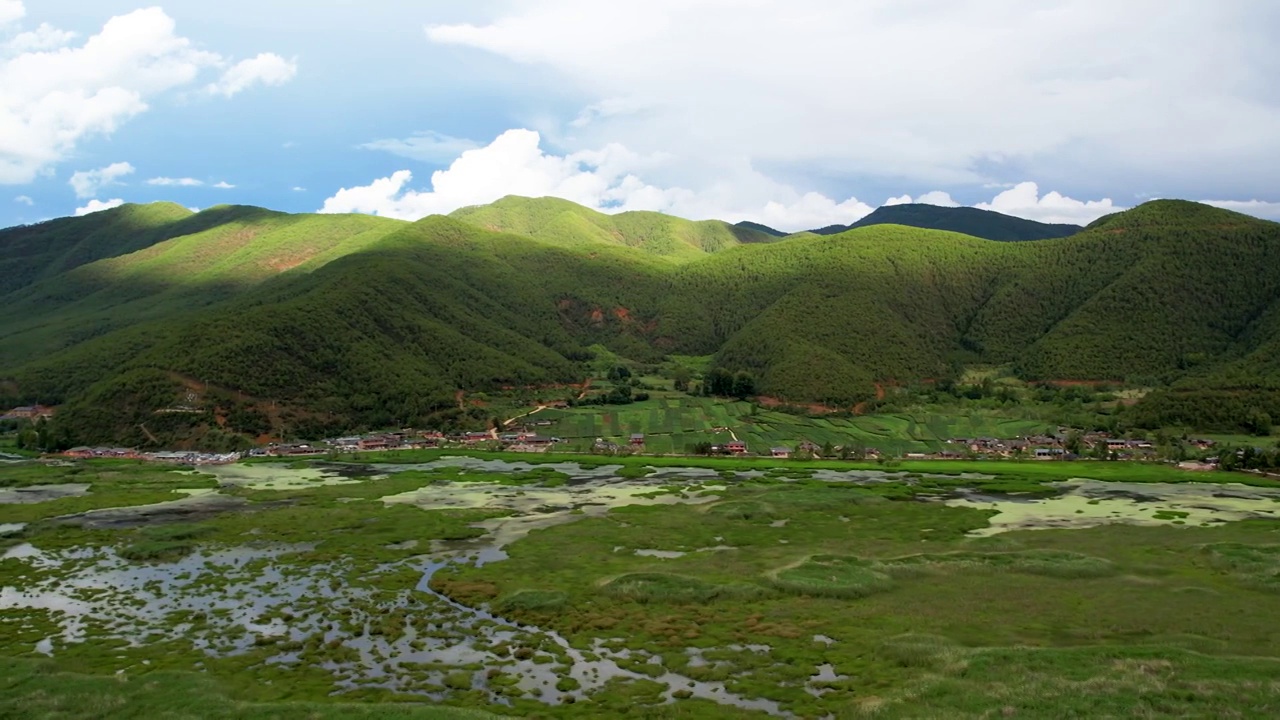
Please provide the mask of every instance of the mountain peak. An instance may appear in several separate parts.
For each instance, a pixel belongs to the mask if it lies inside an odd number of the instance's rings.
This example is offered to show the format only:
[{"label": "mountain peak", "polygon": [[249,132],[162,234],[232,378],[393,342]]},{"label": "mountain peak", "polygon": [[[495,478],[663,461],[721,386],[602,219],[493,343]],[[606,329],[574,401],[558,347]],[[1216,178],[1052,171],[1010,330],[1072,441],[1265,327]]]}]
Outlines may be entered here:
[{"label": "mountain peak", "polygon": [[1090,224],[1088,229],[1163,226],[1214,226],[1262,223],[1268,222],[1251,216],[1193,201],[1168,199],[1149,200],[1132,209],[1106,216]]},{"label": "mountain peak", "polygon": [[881,207],[855,223],[845,226],[836,225],[814,230],[815,234],[830,235],[861,227],[882,224],[895,224],[926,229],[951,231],[995,241],[1021,241],[1046,239],[1070,236],[1082,230],[1081,226],[1066,224],[1047,224],[971,207],[945,207],[925,204],[909,203]]}]

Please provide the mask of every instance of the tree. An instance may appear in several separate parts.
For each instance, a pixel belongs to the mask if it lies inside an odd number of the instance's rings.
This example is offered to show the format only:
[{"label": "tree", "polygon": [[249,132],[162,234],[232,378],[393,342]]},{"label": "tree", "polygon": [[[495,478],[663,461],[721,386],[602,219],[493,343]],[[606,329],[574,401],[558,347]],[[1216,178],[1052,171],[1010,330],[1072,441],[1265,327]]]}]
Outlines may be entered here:
[{"label": "tree", "polygon": [[632,375],[630,369],[623,365],[614,365],[609,371],[607,376],[610,381],[617,382],[626,381],[630,379]]},{"label": "tree", "polygon": [[1081,434],[1077,430],[1073,430],[1068,433],[1065,443],[1065,448],[1068,453],[1079,455],[1083,453],[1083,442]]},{"label": "tree", "polygon": [[734,387],[734,376],[726,370],[719,368],[715,368],[708,373],[705,383],[707,394],[714,396],[729,396],[733,395]]},{"label": "tree", "polygon": [[750,373],[745,371],[739,371],[733,376],[732,395],[740,399],[746,399],[756,394],[756,384],[754,376]]},{"label": "tree", "polygon": [[692,375],[688,368],[679,365],[673,373],[673,386],[676,391],[683,392],[688,391]]},{"label": "tree", "polygon": [[1255,409],[1247,416],[1243,426],[1246,431],[1255,436],[1266,436],[1270,435],[1272,428],[1272,419],[1270,415],[1263,411]]}]

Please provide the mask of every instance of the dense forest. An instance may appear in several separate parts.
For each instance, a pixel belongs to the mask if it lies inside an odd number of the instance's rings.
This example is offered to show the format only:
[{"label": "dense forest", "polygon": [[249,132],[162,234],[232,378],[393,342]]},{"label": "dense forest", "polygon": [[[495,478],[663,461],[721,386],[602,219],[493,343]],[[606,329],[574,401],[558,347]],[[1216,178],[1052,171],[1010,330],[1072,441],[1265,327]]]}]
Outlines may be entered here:
[{"label": "dense forest", "polygon": [[1137,425],[1245,429],[1262,414],[1280,414],[1280,225],[1185,201],[1158,201],[1108,217],[1067,238],[1018,243],[996,242],[958,233],[879,224],[827,236],[807,234],[780,239],[760,229],[643,213],[603,215],[560,200],[511,198],[411,223],[361,216],[287,215],[254,208],[222,207],[195,214],[173,205],[127,206],[89,216],[0,231],[7,273],[0,316],[0,405],[34,402],[61,406],[57,421],[68,441],[143,444],[166,441],[233,443],[264,434],[284,420],[300,435],[388,425],[465,422],[455,392],[581,382],[598,347],[629,360],[654,363],[672,355],[710,356],[717,378],[748,374],[756,392],[790,403],[820,403],[844,409],[875,398],[879,386],[952,378],[973,363],[1009,365],[1026,381],[1104,381],[1157,388],[1128,412]]},{"label": "dense forest", "polygon": [[880,207],[865,217],[849,225],[834,225],[810,231],[820,235],[831,235],[862,227],[885,224],[892,224],[925,229],[945,230],[996,241],[1021,241],[1068,237],[1084,229],[1077,225],[1042,223],[971,207],[945,207],[927,204],[906,203]]}]

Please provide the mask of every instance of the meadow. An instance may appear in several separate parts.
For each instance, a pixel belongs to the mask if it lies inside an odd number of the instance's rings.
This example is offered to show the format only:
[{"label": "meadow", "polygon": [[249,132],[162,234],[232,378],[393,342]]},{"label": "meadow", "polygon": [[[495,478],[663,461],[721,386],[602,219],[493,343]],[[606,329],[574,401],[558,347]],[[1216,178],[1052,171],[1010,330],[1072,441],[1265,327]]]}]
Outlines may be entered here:
[{"label": "meadow", "polygon": [[[0,494],[0,610],[0,713],[49,717],[137,717],[150,714],[223,717],[634,717],[721,718],[790,714],[797,717],[1258,717],[1280,712],[1280,638],[1271,621],[1279,607],[1280,487],[1233,487],[1250,475],[1186,473],[1166,465],[1116,463],[914,462],[890,468],[874,463],[723,458],[601,458],[435,453],[370,454],[389,463],[275,463],[183,473],[129,462],[0,465],[0,493],[71,487],[77,495],[19,502]],[[1052,482],[1090,476],[1124,517],[1099,512],[1074,529],[1032,529],[1036,505],[1062,491]],[[1235,497],[1231,520],[1179,511],[1179,487]],[[981,498],[1007,498],[1028,520],[983,537],[997,510]]]}]

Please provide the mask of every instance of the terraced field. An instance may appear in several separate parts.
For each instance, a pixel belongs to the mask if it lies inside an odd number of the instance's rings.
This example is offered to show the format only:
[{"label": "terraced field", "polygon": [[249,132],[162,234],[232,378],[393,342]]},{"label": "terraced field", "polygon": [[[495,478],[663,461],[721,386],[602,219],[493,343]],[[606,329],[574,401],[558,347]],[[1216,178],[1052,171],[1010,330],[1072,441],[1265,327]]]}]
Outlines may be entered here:
[{"label": "terraced field", "polygon": [[770,447],[793,447],[805,440],[821,445],[845,446],[850,444],[894,454],[944,449],[946,439],[958,437],[984,437],[1009,438],[1044,432],[1045,424],[982,410],[961,415],[922,411],[910,413],[845,417],[808,417],[762,409],[746,402],[727,402],[714,399],[672,395],[625,406],[594,407],[541,411],[534,418],[555,421],[546,431],[568,442],[575,449],[585,449],[599,437],[624,444],[632,433],[644,433],[647,454],[680,454],[698,442],[723,442],[733,438],[745,441],[752,452],[767,453]]}]

